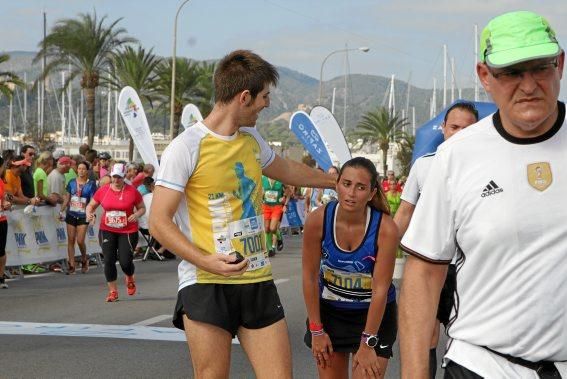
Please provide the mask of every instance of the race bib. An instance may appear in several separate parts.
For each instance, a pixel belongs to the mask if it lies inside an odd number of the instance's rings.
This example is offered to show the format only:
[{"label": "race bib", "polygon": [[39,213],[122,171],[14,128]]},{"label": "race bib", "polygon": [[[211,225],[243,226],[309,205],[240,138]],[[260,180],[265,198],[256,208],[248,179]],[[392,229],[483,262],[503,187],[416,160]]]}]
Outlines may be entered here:
[{"label": "race bib", "polygon": [[126,227],[127,223],[127,216],[125,211],[109,211],[105,213],[105,223],[108,227],[117,228],[117,229]]},{"label": "race bib", "polygon": [[[366,273],[346,272],[348,271],[338,270],[324,265],[321,267],[323,274],[323,279],[330,287],[334,288],[334,291],[330,291],[326,285],[323,287],[322,298],[328,300],[352,302],[356,300],[341,296],[340,293],[343,292],[347,293],[352,290],[359,291],[367,291],[371,294],[372,286],[372,278],[370,274]],[[368,299],[355,301],[370,301],[370,296]]]},{"label": "race bib", "polygon": [[222,233],[215,233],[215,246],[218,253],[228,254],[233,251],[237,251],[250,261],[246,271],[252,271],[260,269],[270,264],[269,260],[266,253],[266,244],[265,239],[263,217],[259,216],[228,223],[228,235]]},{"label": "race bib", "polygon": [[278,201],[278,193],[280,192],[273,190],[266,190],[264,194],[265,201],[268,202],[273,203],[277,203]]},{"label": "race bib", "polygon": [[70,211],[72,212],[81,213],[85,214],[87,200],[86,198],[77,196],[72,196],[70,202]]}]

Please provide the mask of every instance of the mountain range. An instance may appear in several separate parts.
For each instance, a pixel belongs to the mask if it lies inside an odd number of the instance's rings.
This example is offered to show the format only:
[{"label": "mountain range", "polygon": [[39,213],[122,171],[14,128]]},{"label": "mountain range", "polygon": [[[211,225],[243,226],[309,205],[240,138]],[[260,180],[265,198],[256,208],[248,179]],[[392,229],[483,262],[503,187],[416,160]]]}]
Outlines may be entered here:
[{"label": "mountain range", "polygon": [[[380,76],[360,74],[347,75],[346,93],[347,97],[345,116],[345,76],[339,76],[323,82],[322,105],[331,108],[333,88],[336,88],[335,105],[335,115],[340,125],[346,122],[345,131],[353,130],[365,112],[376,109],[381,106],[387,106],[390,82],[390,78]],[[319,88],[319,80],[286,67],[277,67],[280,77],[278,86],[271,91],[271,105],[261,113],[259,124],[267,124],[278,129],[286,127],[290,114],[299,109],[308,111],[311,107],[318,104]],[[13,51],[7,52],[12,58],[2,66],[2,71],[6,70],[16,72],[21,78],[26,73],[29,82],[38,77],[40,70],[40,64],[32,64],[32,60],[36,53],[32,52]],[[429,120],[432,91],[410,85],[408,122],[412,122],[411,111],[414,106],[416,127]],[[395,80],[395,104],[398,111],[406,107],[408,85],[405,81]],[[47,117],[47,124],[52,123],[55,130],[59,128],[57,104],[53,96],[48,96]],[[152,114],[150,109],[148,116],[153,131],[167,130],[167,116],[160,114]],[[8,125],[8,110],[6,98],[0,98],[0,133],[6,134]],[[28,114],[32,123],[36,114],[36,91],[28,91]],[[102,108],[97,113],[97,125],[106,125],[105,105],[107,101],[101,100]],[[16,108],[14,118],[17,131],[22,120],[20,108]],[[54,77],[52,85],[48,85],[48,91],[61,86],[61,77]],[[462,89],[463,98],[470,100],[473,96],[473,89]],[[441,111],[442,90],[437,90],[437,111]],[[79,99],[78,88],[74,96],[74,102]],[[22,100],[15,99],[21,108]]]}]

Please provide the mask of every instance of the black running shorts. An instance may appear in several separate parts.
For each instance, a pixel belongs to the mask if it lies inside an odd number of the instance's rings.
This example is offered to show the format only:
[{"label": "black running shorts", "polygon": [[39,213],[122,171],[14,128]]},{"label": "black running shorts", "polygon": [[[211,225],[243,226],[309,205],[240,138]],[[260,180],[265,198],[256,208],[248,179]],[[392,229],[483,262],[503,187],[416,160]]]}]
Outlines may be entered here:
[{"label": "black running shorts", "polygon": [[5,221],[0,221],[0,257],[2,257],[6,255],[6,249],[7,238],[8,228],[8,224],[7,220],[3,220]]},{"label": "black running shorts", "polygon": [[248,329],[259,329],[273,324],[285,317],[283,308],[274,282],[270,281],[248,284],[195,284],[182,288],[178,293],[178,298],[173,317],[173,325],[180,329],[184,329],[182,317],[184,313],[190,320],[207,323],[225,329],[234,337],[241,326]]},{"label": "black running shorts", "polygon": [[84,217],[76,217],[69,214],[67,214],[65,219],[65,223],[67,224],[75,227],[83,225],[88,225],[89,223],[90,222],[86,221],[86,216]]},{"label": "black running shorts", "polygon": [[[339,352],[356,353],[360,347],[361,336],[366,324],[367,313],[368,309],[357,310],[353,310],[337,308],[329,305],[322,300],[320,303],[320,313],[321,321],[326,332],[329,336],[333,346],[333,350]],[[378,332],[378,337],[379,341],[375,349],[377,355],[388,359],[393,356],[392,347],[396,339],[397,333],[397,303],[393,301],[386,305],[383,317]],[[311,334],[307,325],[307,330],[304,337],[304,342],[311,349]]]},{"label": "black running shorts", "polygon": [[452,264],[449,264],[445,281],[443,287],[441,291],[440,296],[437,314],[437,318],[446,328],[450,320],[450,316],[452,309],[454,305],[454,299],[456,288],[456,265]]}]

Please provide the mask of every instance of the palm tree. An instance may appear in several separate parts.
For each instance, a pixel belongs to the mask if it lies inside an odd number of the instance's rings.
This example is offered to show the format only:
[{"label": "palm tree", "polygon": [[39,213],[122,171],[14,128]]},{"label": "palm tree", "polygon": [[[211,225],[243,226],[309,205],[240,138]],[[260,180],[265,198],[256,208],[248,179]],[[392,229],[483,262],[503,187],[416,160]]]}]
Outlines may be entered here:
[{"label": "palm tree", "polygon": [[[105,84],[114,90],[120,90],[126,86],[130,86],[138,93],[141,98],[147,100],[152,107],[152,102],[158,94],[157,77],[156,69],[161,60],[153,53],[151,48],[148,52],[140,46],[135,49],[129,45],[115,53],[112,69],[106,70],[107,74],[101,78],[101,84]],[[130,136],[129,151],[129,160],[133,160],[133,151],[134,145],[133,138]]]},{"label": "palm tree", "polygon": [[92,148],[94,142],[95,128],[95,95],[99,82],[101,72],[112,65],[113,53],[124,44],[136,42],[134,38],[126,36],[126,29],[117,27],[122,18],[120,18],[105,26],[106,16],[99,19],[96,13],[92,14],[79,14],[77,19],[63,19],[58,21],[44,40],[39,43],[40,50],[34,59],[34,63],[46,56],[48,62],[42,74],[41,79],[53,72],[66,69],[70,65],[70,73],[65,84],[65,88],[76,76],[81,76],[81,86],[85,93],[87,117],[88,143]]},{"label": "palm tree", "polygon": [[198,79],[198,85],[199,99],[196,104],[199,109],[205,118],[211,111],[214,105],[214,84],[213,80],[214,74],[216,67],[216,63],[201,62],[198,66],[197,70],[199,78]]},{"label": "palm tree", "polygon": [[398,150],[396,156],[401,168],[400,176],[408,176],[411,164],[413,149],[415,142],[415,136],[411,134],[403,132],[400,138],[397,142]]},{"label": "palm tree", "polygon": [[[11,99],[13,91],[16,85],[22,87],[25,85],[21,79],[14,73],[9,71],[0,71],[0,93]],[[0,64],[7,62],[11,57],[7,54],[0,54]]]},{"label": "palm tree", "polygon": [[[174,129],[172,138],[176,137],[179,131],[181,117],[183,108],[186,104],[191,102],[196,103],[199,101],[201,92],[199,88],[199,71],[197,63],[185,58],[176,58],[176,81],[174,105]],[[161,107],[165,108],[170,106],[172,70],[172,59],[171,58],[161,62],[156,69],[158,78],[158,87],[163,101]]]},{"label": "palm tree", "polygon": [[397,115],[393,115],[386,109],[381,107],[374,111],[370,111],[363,115],[362,120],[359,122],[353,135],[358,138],[362,139],[364,143],[377,143],[379,148],[382,152],[383,174],[385,175],[388,169],[387,162],[387,155],[390,143],[399,140],[403,127],[409,124],[406,119],[402,119]]}]

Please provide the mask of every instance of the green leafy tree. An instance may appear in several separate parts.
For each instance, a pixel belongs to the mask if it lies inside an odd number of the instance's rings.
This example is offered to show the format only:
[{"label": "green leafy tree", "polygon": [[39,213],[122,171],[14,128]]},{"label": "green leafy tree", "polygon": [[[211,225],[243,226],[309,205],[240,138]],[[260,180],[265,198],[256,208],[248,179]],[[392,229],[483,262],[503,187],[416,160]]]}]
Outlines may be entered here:
[{"label": "green leafy tree", "polygon": [[205,118],[211,111],[214,105],[214,84],[213,80],[214,74],[216,67],[216,63],[201,62],[197,67],[198,79],[198,99],[196,105],[199,109]]},{"label": "green leafy tree", "polygon": [[[156,69],[160,62],[159,58],[153,54],[152,49],[147,51],[139,45],[135,50],[132,46],[126,46],[115,54],[112,67],[106,70],[106,74],[102,79],[102,84],[118,91],[127,86],[132,87],[139,95],[141,99],[146,100],[152,107],[152,102],[158,95],[158,80]],[[132,137],[130,137],[129,148],[129,161],[133,159],[134,142]]]},{"label": "green leafy tree", "polygon": [[377,144],[382,153],[383,171],[384,176],[387,171],[387,156],[390,144],[395,141],[399,140],[404,126],[408,125],[407,121],[396,115],[392,115],[386,108],[379,108],[375,111],[370,111],[363,115],[362,119],[358,124],[353,134],[357,138],[362,139],[364,143]]},{"label": "green leafy tree", "polygon": [[33,61],[37,62],[46,56],[48,62],[42,75],[41,79],[52,73],[61,70],[65,70],[70,66],[70,74],[65,84],[65,88],[76,77],[81,76],[81,85],[85,94],[88,138],[88,144],[93,147],[95,131],[95,119],[96,89],[99,85],[100,75],[104,70],[111,66],[114,54],[120,46],[137,41],[133,38],[126,36],[126,29],[117,27],[122,18],[105,25],[106,17],[98,18],[96,12],[92,14],[80,14],[74,19],[60,19],[45,38],[39,44],[40,50]]},{"label": "green leafy tree", "polygon": [[[21,79],[14,73],[9,71],[0,71],[0,93],[11,99],[14,88],[17,86],[23,87],[25,85]],[[0,64],[7,62],[11,57],[7,54],[0,54]]]},{"label": "green leafy tree", "polygon": [[[185,105],[189,103],[199,103],[201,93],[199,85],[199,64],[186,58],[178,58],[176,60],[176,82],[174,98],[174,127],[173,138],[178,135],[182,112]],[[161,106],[169,112],[171,101],[172,61],[170,58],[161,62],[156,69],[158,80],[158,90],[163,102]]]},{"label": "green leafy tree", "polygon": [[415,137],[411,134],[403,132],[401,135],[399,140],[397,141],[398,149],[396,156],[401,168],[400,176],[408,176],[410,169],[413,149],[415,142]]}]

